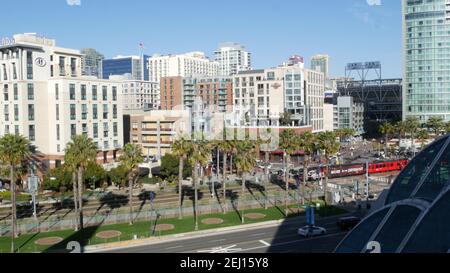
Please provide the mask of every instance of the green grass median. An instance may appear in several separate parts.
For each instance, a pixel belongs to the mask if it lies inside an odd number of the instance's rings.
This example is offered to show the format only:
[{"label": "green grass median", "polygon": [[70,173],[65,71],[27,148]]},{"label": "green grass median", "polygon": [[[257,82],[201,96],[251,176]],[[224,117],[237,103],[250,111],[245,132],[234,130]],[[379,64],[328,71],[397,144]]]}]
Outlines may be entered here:
[{"label": "green grass median", "polygon": [[[135,236],[140,239],[155,236],[163,236],[194,231],[194,225],[195,221],[193,216],[186,216],[182,219],[161,219],[157,220],[156,224],[174,229],[155,231],[154,235],[152,234],[154,229],[155,221],[147,221],[137,222],[132,225],[126,224],[103,225],[94,227],[89,227],[77,232],[70,230],[40,233],[23,235],[15,240],[16,252],[24,253],[33,252],[57,252],[66,249],[68,242],[76,241],[84,246],[116,242],[121,241],[132,240]],[[221,213],[199,215],[199,230],[204,230],[241,225],[240,211],[231,210],[231,207],[229,212],[225,214]],[[251,214],[255,218],[244,217],[246,224],[251,224],[274,220],[279,220],[285,218],[284,211],[284,205],[279,207],[271,207],[266,210],[262,208],[258,209],[248,209],[244,210],[244,215]],[[346,211],[342,209],[334,207],[321,207],[316,213],[323,218],[346,213]],[[11,251],[11,236],[4,236],[0,238],[0,253],[6,253]],[[60,237],[62,241],[52,246],[43,246],[36,243],[37,240],[51,237]],[[106,239],[95,236],[102,231],[117,231],[121,233],[115,237]],[[297,205],[289,205],[289,217],[293,217],[305,214],[303,210],[297,211]],[[208,220],[213,220],[222,219],[217,223],[211,223],[207,224],[202,221]]]}]

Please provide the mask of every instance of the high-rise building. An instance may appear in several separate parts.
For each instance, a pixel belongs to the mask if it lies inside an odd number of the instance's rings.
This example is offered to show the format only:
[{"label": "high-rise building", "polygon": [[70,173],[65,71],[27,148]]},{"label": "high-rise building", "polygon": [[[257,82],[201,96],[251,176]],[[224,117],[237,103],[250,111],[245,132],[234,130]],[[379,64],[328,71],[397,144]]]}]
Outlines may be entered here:
[{"label": "high-rise building", "polygon": [[101,163],[113,163],[117,157],[117,151],[123,146],[122,133],[123,127],[121,102],[122,96],[121,82],[99,79],[95,77],[81,76],[81,59],[82,55],[79,50],[57,47],[55,40],[37,36],[36,34],[14,35],[14,43],[0,47],[0,87],[2,91],[0,98],[0,136],[6,134],[20,134],[28,138],[36,148],[40,162],[39,166],[42,171],[61,164],[64,158],[64,148],[74,135],[84,134],[90,137],[97,145],[99,152],[97,159]]},{"label": "high-rise building", "polygon": [[233,103],[232,84],[231,78],[225,77],[163,77],[160,82],[161,88],[161,110],[171,110],[189,108],[193,109],[197,97],[200,99],[202,105],[214,112],[225,112],[230,111]]},{"label": "high-rise building", "polygon": [[102,62],[104,58],[102,54],[91,48],[87,48],[81,50],[82,57],[81,58],[82,75],[85,76],[94,76],[98,78],[102,78]]},{"label": "high-rise building", "polygon": [[123,104],[122,105],[123,111],[125,115],[133,114],[137,114],[153,110],[160,110],[160,86],[158,83],[146,81],[134,80],[131,78],[130,74],[123,76],[111,76],[110,79],[116,81],[120,81],[122,85],[123,94],[122,99]]},{"label": "high-rise building", "polygon": [[364,104],[356,101],[353,97],[349,96],[338,96],[336,102],[334,106],[334,110],[333,121],[334,119],[333,128],[334,130],[339,129],[352,129],[355,131],[356,135],[360,135],[364,134]]},{"label": "high-rise building", "polygon": [[218,63],[207,58],[203,52],[192,52],[188,53],[175,55],[163,55],[165,56],[155,55],[149,59],[149,67],[150,81],[159,83],[162,77],[195,77],[202,76],[211,77],[218,76],[219,63]]},{"label": "high-rise building", "polygon": [[404,51],[403,114],[404,119],[411,116],[418,117],[421,121],[425,121],[432,117],[440,117],[450,121],[450,31],[450,6],[448,0],[419,1],[402,0],[402,6]]},{"label": "high-rise building", "polygon": [[215,61],[219,63],[219,74],[222,76],[231,76],[236,74],[241,71],[251,70],[251,54],[246,50],[244,46],[237,43],[224,43],[220,44],[218,50],[215,51]]},{"label": "high-rise building", "polygon": [[324,73],[326,79],[328,79],[329,75],[329,56],[327,55],[316,55],[311,57],[311,69],[317,71]]},{"label": "high-rise building", "polygon": [[129,74],[133,80],[144,81],[149,81],[149,72],[148,65],[150,56],[145,55],[141,56],[118,56],[112,59],[107,59],[102,61],[102,79],[109,79],[110,76],[123,75]]}]

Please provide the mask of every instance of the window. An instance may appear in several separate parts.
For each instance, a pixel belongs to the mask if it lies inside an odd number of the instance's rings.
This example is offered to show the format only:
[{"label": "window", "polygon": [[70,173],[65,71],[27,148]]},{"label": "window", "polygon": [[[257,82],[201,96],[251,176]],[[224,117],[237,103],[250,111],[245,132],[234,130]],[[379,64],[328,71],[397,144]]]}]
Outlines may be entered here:
[{"label": "window", "polygon": [[60,105],[56,104],[56,120],[59,121],[59,106]]},{"label": "window", "polygon": [[34,106],[33,104],[29,104],[28,107],[28,120],[30,121],[34,121],[35,115]]},{"label": "window", "polygon": [[58,123],[56,126],[56,138],[58,142],[60,139],[60,126]]},{"label": "window", "polygon": [[32,80],[33,78],[33,58],[32,53],[31,51],[27,51],[27,78],[28,80]]},{"label": "window", "polygon": [[97,99],[97,87],[98,86],[94,85],[92,87],[92,100],[96,101]]},{"label": "window", "polygon": [[97,119],[98,117],[98,111],[97,106],[95,103],[93,106],[93,119]]},{"label": "window", "polygon": [[109,133],[108,135],[109,132],[108,123],[103,123],[103,130],[104,134],[103,135],[104,137],[108,137]]},{"label": "window", "polygon": [[18,86],[19,85],[15,84],[13,86],[14,100],[18,100]]},{"label": "window", "polygon": [[35,141],[35,126],[33,125],[29,125],[29,140],[31,141]]},{"label": "window", "polygon": [[88,134],[88,130],[87,125],[88,124],[84,123],[82,125],[82,133],[83,135],[87,135]]},{"label": "window", "polygon": [[71,104],[70,107],[70,120],[75,120],[76,118],[76,106],[75,104]]},{"label": "window", "polygon": [[55,84],[55,99],[58,100],[59,100],[59,84]]},{"label": "window", "polygon": [[8,105],[4,105],[4,117],[5,121],[9,121],[9,107]]},{"label": "window", "polygon": [[20,133],[19,125],[15,125],[15,134],[17,135],[21,134]]},{"label": "window", "polygon": [[108,106],[107,104],[103,104],[103,119],[108,119]]},{"label": "window", "polygon": [[59,59],[59,71],[60,76],[66,76],[65,67],[65,57],[60,56]]},{"label": "window", "polygon": [[4,95],[4,101],[8,101],[9,99],[9,91],[8,86],[9,85],[5,84],[3,89]]},{"label": "window", "polygon": [[86,85],[81,85],[81,100],[86,100]]},{"label": "window", "polygon": [[76,135],[76,124],[71,124],[71,135],[72,137]]},{"label": "window", "polygon": [[117,101],[117,87],[113,86],[115,87],[112,87],[112,91],[113,101]]},{"label": "window", "polygon": [[117,119],[117,105],[114,104],[113,107],[113,118],[116,119]]},{"label": "window", "polygon": [[69,87],[70,96],[70,100],[74,100],[76,99],[75,90],[75,84],[70,84]]},{"label": "window", "polygon": [[72,77],[76,76],[77,72],[76,74],[76,58],[71,58],[71,75]]},{"label": "window", "polygon": [[118,135],[118,126],[117,122],[114,122],[113,125],[113,131],[114,137],[117,137]]},{"label": "window", "polygon": [[27,87],[28,93],[28,100],[34,100],[34,85],[31,83],[30,83],[27,85],[28,89]]},{"label": "window", "polygon": [[98,138],[98,123],[94,123],[93,126],[93,138]]},{"label": "window", "polygon": [[15,104],[14,107],[14,120],[17,121],[19,120],[19,108],[17,104]]},{"label": "window", "polygon": [[88,112],[88,108],[86,104],[82,104],[82,119],[85,120],[87,119]]},{"label": "window", "polygon": [[104,86],[102,88],[102,94],[103,100],[107,100],[108,99],[107,96],[107,88],[108,87]]}]

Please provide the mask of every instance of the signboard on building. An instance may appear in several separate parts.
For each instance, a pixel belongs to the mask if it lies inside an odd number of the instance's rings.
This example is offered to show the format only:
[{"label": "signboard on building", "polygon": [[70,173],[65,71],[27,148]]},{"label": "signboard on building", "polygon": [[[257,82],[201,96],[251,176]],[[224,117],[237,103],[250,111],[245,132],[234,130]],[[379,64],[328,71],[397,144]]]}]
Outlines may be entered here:
[{"label": "signboard on building", "polygon": [[5,38],[1,38],[0,42],[0,46],[7,46],[12,45],[16,43],[14,38],[3,37]]}]

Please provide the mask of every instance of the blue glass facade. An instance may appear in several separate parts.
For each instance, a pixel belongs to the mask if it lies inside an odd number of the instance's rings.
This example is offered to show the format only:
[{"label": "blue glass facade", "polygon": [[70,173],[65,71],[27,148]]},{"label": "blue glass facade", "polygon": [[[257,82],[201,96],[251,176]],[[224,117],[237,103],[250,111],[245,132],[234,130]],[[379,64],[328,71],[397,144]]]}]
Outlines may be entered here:
[{"label": "blue glass facade", "polygon": [[[109,79],[109,76],[116,75],[131,74],[134,80],[141,80],[141,75],[142,68],[141,59],[138,59],[130,57],[125,58],[111,59],[103,60],[102,65],[103,72],[102,77],[104,79]],[[149,69],[148,65],[150,56],[144,54],[144,64],[143,68],[144,72],[144,80],[147,81],[149,80]]]}]

